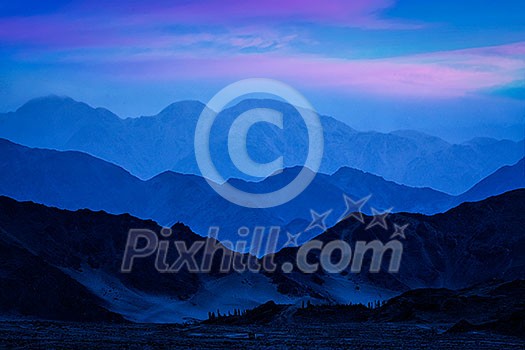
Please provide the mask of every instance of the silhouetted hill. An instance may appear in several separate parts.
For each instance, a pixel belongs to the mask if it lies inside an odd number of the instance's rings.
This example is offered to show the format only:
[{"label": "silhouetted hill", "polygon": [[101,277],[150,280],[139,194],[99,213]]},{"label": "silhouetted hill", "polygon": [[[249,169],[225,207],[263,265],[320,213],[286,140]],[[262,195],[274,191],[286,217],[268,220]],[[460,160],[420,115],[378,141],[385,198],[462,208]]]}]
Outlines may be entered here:
[{"label": "silhouetted hill", "polygon": [[[115,214],[128,213],[141,218],[154,220],[163,225],[169,226],[178,221],[184,222],[201,235],[207,235],[210,226],[220,226],[220,239],[237,240],[238,227],[277,226],[294,233],[304,231],[311,221],[310,209],[320,213],[333,210],[326,220],[326,226],[334,226],[346,208],[343,193],[356,200],[372,195],[361,211],[370,214],[372,207],[381,210],[392,208],[392,212],[413,212],[431,214],[444,211],[464,201],[480,199],[482,195],[500,194],[501,190],[522,186],[521,166],[522,162],[493,174],[477,187],[457,198],[428,188],[411,188],[356,169],[342,168],[332,175],[317,174],[311,184],[295,199],[278,207],[263,209],[254,209],[237,206],[222,198],[199,176],[166,172],[146,181],[138,179],[120,167],[80,152],[70,151],[62,152],[43,149],[31,149],[0,138],[0,193],[18,200],[29,200],[51,206],[73,210],[85,208],[103,210]],[[235,187],[251,192],[271,192],[289,184],[300,170],[298,166],[259,182],[251,182],[235,179],[230,181]],[[303,234],[300,243],[322,232],[318,227]],[[505,181],[506,186],[498,186],[499,181]]]},{"label": "silhouetted hill", "polygon": [[518,188],[525,188],[525,158],[520,160],[520,161],[513,165],[503,167],[499,169],[479,182],[466,192],[458,197],[460,201],[475,201],[480,200],[492,195],[497,195]]},{"label": "silhouetted hill", "polygon": [[[405,290],[426,287],[464,288],[476,283],[482,282],[495,278],[507,280],[525,279],[525,258],[522,253],[525,249],[525,233],[522,215],[525,210],[525,189],[513,191],[475,203],[464,203],[444,213],[430,216],[406,213],[396,213],[388,216],[388,231],[378,226],[366,229],[372,218],[364,217],[364,225],[352,218],[344,221],[315,238],[325,243],[340,239],[348,242],[350,247],[356,247],[356,241],[370,242],[376,240],[387,243],[394,231],[393,223],[400,226],[408,224],[405,233],[406,239],[395,237],[403,243],[402,263],[398,273],[387,273],[390,259],[383,259],[381,271],[377,273],[363,271],[357,275],[353,275],[349,267],[341,273],[342,279],[347,278],[391,290]],[[285,248],[274,256],[279,264],[292,260],[297,254],[299,248]],[[316,272],[307,279],[322,286],[332,277],[325,274]],[[288,279],[302,281],[305,277],[295,268],[291,274],[287,275]],[[371,263],[371,254],[363,259],[363,266],[369,267]],[[314,250],[310,253],[312,258],[319,262],[319,250]],[[285,288],[288,281],[275,280],[278,284]],[[350,291],[340,290],[342,296]],[[337,291],[331,290],[332,296]]]},{"label": "silhouetted hill", "polygon": [[[0,241],[17,243],[13,245],[1,247],[8,254],[2,255],[2,278],[6,278],[5,283],[10,289],[3,289],[6,301],[12,301],[19,296],[25,297],[17,301],[15,311],[34,317],[49,315],[50,319],[71,319],[78,312],[77,318],[93,319],[105,317],[94,305],[100,306],[123,315],[128,319],[161,322],[169,320],[180,320],[189,315],[201,316],[202,309],[214,305],[214,301],[207,300],[209,284],[220,283],[226,277],[217,272],[222,254],[217,254],[209,274],[190,273],[186,265],[176,273],[159,273],[156,269],[156,256],[135,260],[131,273],[121,273],[121,266],[129,229],[150,229],[159,237],[160,227],[152,221],[144,221],[126,214],[118,216],[86,210],[72,212],[26,202],[20,203],[6,197],[0,197]],[[188,227],[177,223],[172,228],[171,240],[184,240],[190,247],[193,242],[204,239],[190,231]],[[165,260],[170,266],[180,255],[174,247],[168,250]],[[241,278],[236,272],[230,272],[230,284],[240,283]],[[91,304],[92,314],[83,315],[84,307],[89,309]],[[31,308],[35,301],[41,301],[32,314]],[[55,310],[53,303],[63,301],[63,305]],[[77,305],[73,302],[78,299],[84,301]],[[215,302],[223,302],[227,295]],[[34,272],[28,271],[35,263]],[[251,302],[258,299],[252,294]],[[196,258],[202,257],[202,251]],[[45,303],[47,297],[50,303]],[[50,279],[46,282],[47,274]]]},{"label": "silhouetted hill", "polygon": [[108,311],[106,305],[101,298],[96,297],[84,286],[59,269],[50,265],[41,257],[32,253],[2,234],[0,238],[0,313],[3,318],[17,319],[22,318],[73,321],[86,321],[90,322],[107,321],[120,322],[125,320],[121,315]]},{"label": "silhouetted hill", "polygon": [[[404,245],[399,273],[387,273],[389,258],[386,253],[380,273],[369,273],[370,257],[364,259],[362,272],[357,274],[347,269],[335,274],[320,270],[310,274],[294,270],[290,273],[282,272],[284,263],[295,263],[298,247],[286,248],[274,255],[277,272],[219,272],[222,255],[215,256],[210,273],[190,273],[186,266],[176,273],[161,273],[155,268],[156,254],[137,260],[131,273],[122,273],[120,269],[128,232],[132,228],[150,229],[161,239],[169,240],[168,247],[174,247],[173,240],[183,240],[188,248],[196,241],[207,242],[181,223],[171,227],[172,234],[167,236],[159,234],[161,228],[152,221],[144,221],[128,215],[115,215],[87,210],[67,211],[27,202],[22,203],[0,196],[0,238],[2,253],[2,284],[10,287],[2,291],[9,302],[2,306],[2,313],[62,319],[81,312],[80,319],[114,319],[105,309],[131,320],[147,322],[171,322],[194,318],[205,318],[209,310],[243,308],[251,308],[270,300],[280,303],[298,303],[306,298],[325,303],[363,303],[390,298],[400,292],[415,288],[440,287],[458,289],[497,278],[506,281],[525,278],[525,259],[522,253],[525,248],[525,236],[521,216],[525,208],[525,190],[517,190],[479,202],[463,204],[445,213],[432,216],[402,213],[388,216],[389,230],[376,227],[365,229],[372,219],[366,215],[364,226],[350,217],[316,238],[325,243],[341,238],[355,248],[355,240],[388,242],[392,233],[392,223],[411,225],[405,230],[406,238],[396,237]],[[169,249],[164,260],[169,266],[180,257],[177,250]],[[308,257],[310,263],[319,263],[318,250],[313,250]],[[234,254],[239,261],[248,261],[249,255]],[[59,307],[53,306],[58,297],[68,302]],[[35,301],[42,301],[36,312],[30,313]],[[51,284],[37,275],[50,276]],[[199,250],[195,260],[200,261],[203,253]],[[82,297],[83,303],[74,301]],[[42,303],[48,297],[49,304]],[[34,271],[29,270],[36,263]]]},{"label": "silhouetted hill", "polygon": [[[374,194],[362,211],[370,213],[370,207],[385,208],[394,207],[394,211],[411,211],[431,213],[451,207],[453,198],[443,193],[429,189],[412,188],[387,181],[380,177],[350,168],[343,168],[333,175],[318,174],[304,192],[292,201],[278,207],[266,209],[254,209],[237,206],[219,196],[202,177],[166,172],[146,181],[140,180],[121,168],[83,153],[72,151],[62,152],[43,149],[33,149],[18,145],[0,138],[0,193],[18,200],[29,200],[51,206],[73,210],[85,208],[108,211],[115,214],[128,213],[146,219],[150,218],[164,225],[170,225],[178,221],[184,222],[201,235],[207,235],[209,226],[220,226],[222,239],[236,240],[237,229],[242,226],[280,226],[294,231],[305,230],[311,219],[310,208],[320,213],[332,209],[334,212],[325,224],[334,225],[345,208],[342,194],[346,194],[356,199]],[[281,188],[292,180],[301,168],[295,167],[259,182],[247,182],[243,180],[231,180],[234,186],[252,192],[269,192]],[[313,230],[309,232],[310,238],[322,231]]]},{"label": "silhouetted hill", "polygon": [[491,331],[523,337],[525,308],[525,280],[516,280],[511,282],[494,281],[460,290],[426,288],[408,291],[385,302],[371,303],[367,305],[357,304],[312,304],[303,302],[301,306],[280,304],[270,301],[253,309],[243,311],[234,315],[224,315],[218,316],[214,313],[204,324],[229,325],[285,324],[289,327],[300,324],[339,324],[343,327],[351,322],[397,322],[433,325],[440,324],[454,324],[448,332]]}]

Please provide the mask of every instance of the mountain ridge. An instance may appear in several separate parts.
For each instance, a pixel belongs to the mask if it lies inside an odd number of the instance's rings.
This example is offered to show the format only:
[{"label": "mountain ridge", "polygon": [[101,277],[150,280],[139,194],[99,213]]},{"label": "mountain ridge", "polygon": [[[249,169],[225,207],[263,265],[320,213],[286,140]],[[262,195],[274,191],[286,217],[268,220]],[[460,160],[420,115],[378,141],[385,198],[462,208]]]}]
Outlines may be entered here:
[{"label": "mountain ridge", "polygon": [[[196,121],[205,105],[197,101],[182,101],[171,104],[155,115],[136,118],[121,118],[104,108],[93,108],[86,104],[69,98],[47,97],[32,100],[13,112],[0,114],[0,136],[31,147],[40,147],[61,150],[78,150],[119,165],[142,179],[148,179],[166,170],[200,175],[194,156],[193,143]],[[467,142],[460,144],[449,144],[441,139],[418,132],[402,130],[389,133],[360,132],[331,117],[321,116],[325,134],[325,155],[320,172],[330,174],[345,166],[362,170],[411,187],[429,187],[449,193],[459,194],[502,166],[513,164],[523,157],[523,142],[487,139],[483,142]],[[257,161],[267,161],[284,153],[285,167],[304,164],[303,154],[306,150],[306,132],[297,111],[291,106],[275,100],[245,100],[222,111],[212,129],[212,155],[219,165],[219,170],[225,178],[249,178],[233,168],[225,146],[230,123],[241,113],[252,108],[272,108],[284,114],[286,135],[261,123],[254,126],[248,136],[248,152]]]},{"label": "mountain ridge", "polygon": [[[19,254],[1,254],[0,279],[3,285],[8,282],[12,289],[0,291],[9,294],[10,305],[0,303],[0,314],[24,311],[27,317],[40,316],[53,319],[66,319],[87,306],[92,312],[83,316],[85,320],[116,319],[120,316],[132,321],[161,323],[180,322],[189,319],[205,319],[210,310],[242,308],[251,308],[270,300],[283,304],[296,304],[305,298],[324,303],[363,303],[390,298],[407,290],[417,288],[446,288],[459,289],[497,278],[506,281],[524,278],[525,264],[522,251],[525,247],[525,238],[520,216],[525,208],[525,189],[513,191],[478,202],[463,204],[445,213],[429,216],[419,214],[397,213],[389,217],[390,222],[410,225],[406,231],[401,267],[398,273],[386,273],[388,259],[384,259],[380,273],[368,272],[369,259],[364,259],[365,270],[358,274],[346,270],[333,274],[321,270],[310,274],[302,273],[295,268],[289,273],[280,272],[284,263],[293,261],[300,247],[289,247],[272,255],[278,268],[275,272],[217,272],[222,256],[217,256],[211,273],[190,273],[184,269],[176,273],[160,273],[154,269],[155,260],[153,256],[137,260],[131,273],[121,273],[120,268],[126,244],[126,235],[130,228],[150,229],[161,239],[168,239],[160,233],[161,227],[152,221],[145,221],[127,214],[115,215],[83,209],[74,212],[45,206],[29,202],[20,202],[0,195],[0,250]],[[391,234],[378,227],[368,228],[349,218],[315,238],[325,244],[339,238],[351,245],[357,240],[385,239]],[[49,299],[55,289],[54,281],[62,281],[65,301],[81,286],[84,305],[66,304],[61,313],[52,313],[52,304],[41,303],[39,309],[33,309],[34,293]],[[189,244],[203,239],[181,223],[172,226],[171,239],[182,240]],[[18,274],[20,263],[37,261],[44,278],[36,279],[39,288],[26,288],[34,278],[33,274]],[[179,253],[169,250],[166,261],[174,261]],[[318,260],[318,253],[312,252],[310,263]],[[44,277],[51,271],[55,271],[51,280]],[[364,220],[369,223],[372,218],[365,215]],[[18,294],[26,297],[17,299]],[[487,249],[493,253],[487,256]]]},{"label": "mountain ridge", "polygon": [[[331,227],[345,210],[344,194],[355,200],[373,195],[362,210],[369,215],[372,207],[378,210],[385,210],[393,207],[394,212],[416,212],[432,214],[444,211],[464,201],[482,199],[468,193],[455,197],[427,188],[411,188],[356,169],[342,168],[332,175],[318,174],[304,192],[290,202],[274,208],[254,209],[240,207],[227,201],[214,192],[205,180],[197,175],[183,174],[167,171],[148,180],[138,179],[121,167],[78,151],[53,151],[45,149],[34,149],[0,139],[0,151],[3,155],[0,165],[0,193],[19,200],[30,200],[47,205],[72,210],[84,208],[106,211],[113,214],[128,213],[144,219],[153,219],[163,225],[169,226],[178,221],[184,222],[202,236],[207,236],[209,227],[220,226],[222,239],[237,239],[237,229],[242,226],[277,226],[294,233],[303,231],[311,221],[310,209],[320,213],[332,210],[333,214],[327,219],[326,224]],[[280,188],[291,180],[301,168],[288,168],[282,173],[259,182],[251,182],[238,179],[231,180],[231,184],[240,189],[252,192],[268,192]],[[500,187],[493,188],[482,183],[477,187],[487,195],[501,194]],[[302,239],[308,239],[320,232],[318,228],[306,232]],[[497,179],[487,178],[488,183],[500,183]],[[519,179],[513,183],[520,185]],[[497,171],[493,176],[499,176]]]}]

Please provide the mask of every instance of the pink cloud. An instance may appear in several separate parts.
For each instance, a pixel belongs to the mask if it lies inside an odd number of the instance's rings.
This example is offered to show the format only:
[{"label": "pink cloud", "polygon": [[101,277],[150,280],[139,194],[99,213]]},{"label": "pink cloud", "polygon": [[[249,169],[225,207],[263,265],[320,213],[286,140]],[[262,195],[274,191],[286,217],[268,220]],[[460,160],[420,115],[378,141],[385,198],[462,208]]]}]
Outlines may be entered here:
[{"label": "pink cloud", "polygon": [[[32,49],[61,53],[59,63],[84,64],[102,69],[126,79],[151,80],[200,80],[213,79],[228,80],[259,76],[281,79],[300,85],[340,91],[357,90],[371,93],[410,96],[459,96],[480,90],[505,85],[523,78],[525,42],[506,45],[440,52],[383,59],[346,59],[302,54],[282,49],[295,40],[305,40],[294,33],[285,33],[278,24],[290,21],[297,23],[305,22],[365,28],[408,28],[412,26],[381,18],[381,12],[393,5],[390,0],[301,0],[280,1],[230,0],[205,0],[189,2],[160,1],[150,2],[131,0],[126,2],[111,2],[93,1],[73,5],[60,14],[0,19],[0,43],[22,45],[24,58],[45,61],[47,52],[34,54]],[[199,30],[199,26],[219,25],[220,30],[209,32]],[[272,51],[265,54],[240,54],[246,50]],[[184,34],[170,29],[172,25],[185,25]]]},{"label": "pink cloud", "polygon": [[415,55],[386,59],[367,59],[361,60],[341,59],[311,56],[301,56],[270,54],[239,55],[215,58],[208,56],[197,57],[144,55],[135,60],[121,61],[119,73],[124,79],[209,81],[210,80],[232,80],[253,77],[263,77],[279,79],[301,86],[340,91],[357,91],[385,95],[443,97],[452,97],[463,96],[481,90],[505,85],[521,79],[525,71],[525,61],[521,55],[524,42],[508,45]]}]

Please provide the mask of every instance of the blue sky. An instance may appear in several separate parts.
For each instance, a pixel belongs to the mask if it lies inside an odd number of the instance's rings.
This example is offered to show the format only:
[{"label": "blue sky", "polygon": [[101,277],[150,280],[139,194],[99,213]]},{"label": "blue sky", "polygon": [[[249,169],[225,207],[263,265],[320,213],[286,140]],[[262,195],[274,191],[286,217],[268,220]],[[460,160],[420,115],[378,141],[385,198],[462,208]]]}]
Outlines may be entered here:
[{"label": "blue sky", "polygon": [[465,140],[475,136],[490,136],[500,138],[523,138],[525,107],[525,5],[522,1],[508,1],[498,4],[488,1],[441,1],[437,2],[370,0],[366,1],[326,0],[257,1],[249,0],[151,1],[21,1],[0,4],[0,112],[14,110],[30,98],[50,94],[66,95],[93,105],[106,107],[123,117],[154,114],[176,100],[197,99],[205,102],[224,86],[239,79],[254,77],[274,78],[284,81],[302,92],[320,113],[332,115],[358,129],[385,131],[410,128],[425,131],[452,140]]}]

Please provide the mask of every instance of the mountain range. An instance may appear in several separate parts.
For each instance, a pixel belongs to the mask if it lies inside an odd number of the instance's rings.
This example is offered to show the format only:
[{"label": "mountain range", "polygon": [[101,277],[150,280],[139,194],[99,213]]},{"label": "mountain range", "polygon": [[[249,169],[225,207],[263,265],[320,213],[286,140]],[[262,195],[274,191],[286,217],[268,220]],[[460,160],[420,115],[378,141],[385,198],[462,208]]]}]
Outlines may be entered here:
[{"label": "mountain range", "polygon": [[[48,97],[30,101],[16,111],[0,115],[0,146],[0,196],[0,227],[0,317],[23,317],[75,321],[105,321],[174,322],[204,318],[210,310],[256,307],[269,300],[293,306],[307,299],[325,303],[363,303],[386,299],[415,288],[462,288],[495,279],[506,281],[524,278],[525,238],[521,221],[525,203],[525,161],[523,157],[524,142],[478,138],[458,145],[424,134],[408,130],[389,133],[359,132],[331,117],[321,116],[325,141],[323,164],[310,185],[294,200],[275,208],[255,209],[237,206],[217,195],[201,175],[194,157],[194,132],[199,114],[207,107],[193,100],[174,103],[155,116],[122,119],[105,109],[95,108],[68,98]],[[230,106],[219,114],[210,134],[210,152],[221,174],[236,188],[256,193],[274,191],[289,183],[300,172],[308,146],[306,129],[295,107],[279,101],[252,99]],[[165,240],[161,227],[171,227],[170,241],[182,240],[189,245],[200,241],[212,244],[241,260],[260,261],[273,257],[277,264],[277,272],[219,272],[220,257],[214,259],[209,273],[191,273],[186,267],[177,273],[158,273],[154,255],[137,261],[131,273],[120,272],[128,231],[134,228],[149,229]],[[405,227],[405,234],[396,237],[403,245],[402,265],[398,273],[386,273],[387,263],[384,259],[381,272],[353,273],[348,269],[334,275],[321,270],[308,275],[293,265],[301,245],[314,238],[324,244],[341,239],[353,247],[360,241],[391,241],[400,227]],[[268,162],[283,153],[285,170],[265,179],[248,177],[236,170],[227,154],[227,132],[237,116],[253,108],[270,108],[284,115],[283,130],[259,122],[247,133],[248,154],[258,162]],[[271,251],[253,252],[249,244],[239,248],[235,244],[246,239],[237,229],[264,227],[264,239],[269,239],[268,228],[280,227],[278,243]],[[350,202],[362,200],[362,215],[345,216]],[[219,237],[207,238],[209,227],[219,227]],[[165,259],[176,260],[180,253],[170,250]],[[319,253],[310,254],[309,261],[320,262]],[[371,265],[371,256],[364,256],[364,266]],[[324,215],[322,223],[311,219]]]},{"label": "mountain range", "polygon": [[[401,267],[398,273],[370,272],[353,273],[347,269],[336,275],[319,270],[311,274],[299,272],[295,267],[290,274],[282,272],[283,263],[295,261],[299,247],[286,248],[272,256],[279,268],[274,272],[219,272],[220,255],[214,262],[210,273],[189,273],[185,268],[176,273],[160,273],[154,269],[155,256],[137,259],[131,272],[121,273],[120,268],[129,228],[141,228],[153,230],[160,239],[168,239],[158,233],[161,228],[155,222],[138,219],[127,214],[115,215],[87,210],[67,211],[28,202],[19,202],[6,197],[0,197],[0,271],[1,294],[0,313],[4,318],[37,317],[49,319],[104,320],[117,320],[121,317],[129,320],[145,322],[170,322],[205,318],[209,310],[255,307],[269,300],[284,304],[296,304],[305,299],[339,303],[362,303],[389,298],[409,289],[424,287],[441,287],[457,289],[497,278],[506,281],[524,278],[525,260],[522,253],[525,248],[525,238],[521,223],[525,202],[525,190],[515,190],[483,201],[463,204],[444,213],[431,216],[403,213],[388,216],[389,223],[410,224],[404,234]],[[341,222],[316,238],[323,243],[341,239],[353,246],[356,240],[388,240],[390,233],[378,227],[369,228],[351,218]],[[169,240],[182,240],[189,245],[197,241],[207,240],[193,233],[186,225],[175,224]],[[169,250],[166,261],[173,261],[179,256],[177,251]],[[310,258],[310,263],[319,261],[315,251]],[[242,260],[250,257],[236,253]],[[374,219],[364,216],[365,223]],[[364,266],[368,266],[370,260],[364,259]],[[384,268],[389,259],[383,259]]]},{"label": "mountain range", "polygon": [[[94,108],[70,98],[51,96],[31,100],[14,112],[0,114],[0,137],[31,147],[82,151],[120,166],[141,179],[148,179],[166,171],[172,171],[185,174],[201,175],[196,163],[194,148],[194,132],[198,118],[206,105],[196,101],[183,101],[172,104],[153,116],[122,119],[105,108]],[[451,194],[460,194],[504,165],[512,165],[524,157],[524,142],[478,138],[459,144],[451,144],[439,138],[408,130],[387,133],[371,132],[360,132],[331,117],[321,116],[325,142],[323,159],[320,171],[329,175],[344,167],[358,169],[398,183],[414,187],[428,187]],[[227,136],[232,122],[241,113],[256,108],[270,108],[283,114],[283,131],[266,123],[258,123],[251,128],[247,138],[248,154],[257,162],[268,162],[283,154],[285,168],[304,164],[308,142],[305,125],[300,117],[297,109],[288,104],[274,100],[264,100],[252,99],[243,101],[220,112],[211,131],[210,140],[212,158],[224,178],[240,178],[253,181],[233,166],[227,151]]]},{"label": "mountain range", "polygon": [[[193,175],[165,172],[147,180],[141,180],[118,166],[77,151],[58,151],[43,149],[33,149],[0,139],[0,194],[22,201],[28,200],[47,205],[72,210],[82,209],[103,210],[115,214],[127,213],[145,219],[151,219],[166,227],[180,221],[190,226],[193,231],[203,236],[207,236],[209,227],[216,226],[220,228],[219,239],[235,242],[239,237],[236,231],[243,226],[250,228],[278,226],[284,231],[294,234],[302,232],[300,241],[304,242],[323,231],[318,227],[305,231],[312,219],[311,209],[320,214],[331,210],[325,221],[327,227],[335,225],[346,210],[343,194],[355,200],[371,196],[361,210],[370,214],[373,207],[376,211],[409,212],[431,214],[442,212],[462,202],[478,200],[510,190],[525,187],[524,164],[523,160],[512,166],[502,168],[460,196],[453,196],[427,188],[413,188],[385,180],[381,177],[358,170],[344,167],[331,175],[317,174],[312,183],[298,197],[287,203],[277,207],[265,209],[240,207],[220,197],[203,178]],[[297,166],[259,182],[251,182],[238,179],[230,180],[235,187],[253,192],[268,192],[281,187],[290,182],[300,170]]]}]

